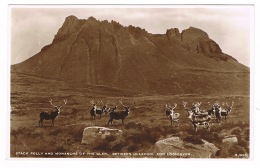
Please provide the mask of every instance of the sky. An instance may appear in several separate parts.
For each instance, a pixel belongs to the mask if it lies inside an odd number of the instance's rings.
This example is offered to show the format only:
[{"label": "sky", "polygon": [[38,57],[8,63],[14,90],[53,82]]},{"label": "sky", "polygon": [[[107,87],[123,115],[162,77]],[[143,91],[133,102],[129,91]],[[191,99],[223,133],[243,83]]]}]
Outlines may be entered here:
[{"label": "sky", "polygon": [[181,31],[187,29],[191,26],[201,29],[207,33],[211,39],[217,42],[224,53],[230,55],[246,66],[250,67],[250,48],[252,51],[253,41],[253,14],[254,10],[253,6],[247,5],[223,5],[193,6],[173,5],[161,6],[157,5],[149,6],[135,5],[121,6],[117,5],[103,6],[100,5],[96,6],[71,6],[67,5],[63,6],[22,6],[10,5],[11,48],[11,64],[15,64],[23,61],[31,57],[40,51],[42,47],[51,43],[55,35],[67,16],[73,15],[80,19],[86,19],[92,16],[99,20],[113,20],[118,22],[125,26],[131,25],[140,27],[146,29],[149,33],[158,34],[165,34],[167,29],[173,28],[177,28]]}]

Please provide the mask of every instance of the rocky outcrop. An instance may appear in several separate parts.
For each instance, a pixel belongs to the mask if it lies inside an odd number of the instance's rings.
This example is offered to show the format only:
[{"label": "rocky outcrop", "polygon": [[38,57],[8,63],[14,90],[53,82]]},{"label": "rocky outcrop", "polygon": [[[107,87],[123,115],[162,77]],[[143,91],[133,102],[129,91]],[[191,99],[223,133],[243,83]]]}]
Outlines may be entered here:
[{"label": "rocky outcrop", "polygon": [[201,53],[205,53],[209,54],[211,53],[222,54],[222,51],[219,46],[216,42],[210,39],[206,40],[204,40],[199,42],[197,45],[196,52]]},{"label": "rocky outcrop", "polygon": [[216,155],[216,153],[219,149],[213,144],[201,139],[202,144],[194,144],[187,142],[183,141],[180,137],[173,137],[158,141],[155,145],[158,153],[162,153],[166,154],[161,156],[164,157],[166,156],[171,157],[176,157],[195,158],[210,158],[215,155]]},{"label": "rocky outcrop", "polygon": [[112,129],[104,127],[92,126],[94,127],[86,127],[83,132],[83,136],[82,139],[81,144],[86,144],[90,145],[96,142],[97,141],[101,141],[99,140],[104,139],[109,136],[115,136],[117,137],[122,135],[122,131],[118,129]]},{"label": "rocky outcrop", "polygon": [[181,40],[185,45],[187,49],[195,52],[200,53],[208,54],[213,53],[222,54],[222,51],[219,46],[216,42],[210,39],[207,33],[197,28],[191,27],[182,32],[181,35]]},{"label": "rocky outcrop", "polygon": [[181,33],[180,33],[178,28],[172,28],[174,29],[169,29],[166,31],[166,35],[169,39],[170,41],[175,39],[181,41]]}]

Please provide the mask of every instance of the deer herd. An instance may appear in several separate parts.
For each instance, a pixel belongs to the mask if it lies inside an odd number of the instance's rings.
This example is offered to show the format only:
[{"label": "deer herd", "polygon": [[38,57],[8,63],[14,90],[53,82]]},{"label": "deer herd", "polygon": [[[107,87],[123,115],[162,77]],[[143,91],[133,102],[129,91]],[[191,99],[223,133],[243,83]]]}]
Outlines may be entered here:
[{"label": "deer herd", "polygon": [[[186,112],[188,120],[190,121],[196,132],[200,126],[210,131],[210,124],[214,118],[217,123],[220,123],[223,116],[226,119],[232,110],[234,103],[233,101],[230,106],[228,103],[223,103],[220,105],[217,101],[210,106],[210,102],[206,103],[211,107],[207,110],[202,110],[201,107],[202,102],[195,102],[191,104],[191,107],[187,107],[188,102],[183,101],[183,107]],[[129,114],[131,108],[135,106],[135,102],[129,105],[125,105],[120,99],[119,102],[124,108],[124,110],[118,110],[117,108],[119,104],[115,105],[109,109],[108,105],[109,101],[105,104],[101,101],[94,102],[94,100],[89,101],[93,106],[89,112],[92,120],[96,120],[97,115],[100,120],[102,115],[109,115],[109,119],[107,123],[108,126],[113,124],[113,120],[120,120],[124,126],[124,121]],[[43,120],[52,120],[52,126],[54,126],[54,121],[60,113],[62,107],[67,104],[67,100],[64,100],[64,104],[60,106],[53,105],[52,99],[48,102],[56,109],[51,112],[40,112],[39,126],[43,126]],[[174,103],[174,105],[169,104],[165,104],[166,112],[165,110],[166,116],[169,119],[172,126],[176,122],[178,127],[179,125],[180,113],[176,113],[175,110],[178,104]],[[101,102],[102,106],[97,107]]]}]

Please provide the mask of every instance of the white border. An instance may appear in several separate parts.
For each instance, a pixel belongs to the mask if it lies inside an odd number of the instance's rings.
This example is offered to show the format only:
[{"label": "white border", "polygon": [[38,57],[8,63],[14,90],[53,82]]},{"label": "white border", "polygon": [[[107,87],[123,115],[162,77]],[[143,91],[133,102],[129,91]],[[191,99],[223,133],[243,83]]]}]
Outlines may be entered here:
[{"label": "white border", "polygon": [[[252,151],[250,160],[218,159],[214,160],[200,159],[177,160],[179,159],[101,159],[76,159],[7,159],[8,157],[4,151],[10,152],[9,151],[10,140],[4,137],[9,135],[10,125],[7,121],[10,119],[8,113],[10,110],[10,73],[10,57],[8,57],[8,50],[9,46],[8,35],[9,32],[8,27],[8,4],[66,4],[70,5],[73,1],[67,0],[62,1],[58,0],[41,0],[37,1],[29,0],[25,0],[21,1],[17,0],[11,0],[7,3],[6,1],[1,1],[0,8],[0,17],[1,23],[0,27],[1,37],[0,63],[1,65],[0,72],[2,79],[0,91],[1,101],[1,110],[2,114],[0,118],[1,133],[0,156],[0,161],[1,167],[38,167],[36,168],[49,166],[52,167],[62,166],[69,167],[86,167],[84,166],[93,167],[102,167],[135,166],[137,165],[141,167],[146,166],[153,167],[170,166],[193,167],[194,165],[206,167],[234,167],[232,166],[241,167],[256,167],[257,163],[260,158],[259,153],[260,146],[258,145],[260,141],[259,136],[259,116],[260,110],[259,103],[260,105],[259,96],[259,77],[255,74],[259,74],[259,67],[257,66],[259,62],[259,49],[256,47],[251,49],[256,55],[254,58],[250,57],[251,63],[251,72],[253,73],[251,76],[251,89],[250,101],[253,106],[250,107],[251,113],[251,132],[253,135],[251,141],[251,149]],[[198,1],[190,0],[174,1],[172,2],[168,0],[151,0],[149,1],[141,0],[124,1],[116,0],[110,1],[102,0],[91,0],[86,2],[89,4],[146,4],[144,3],[153,4],[209,4],[255,4],[255,47],[259,42],[260,35],[257,31],[259,28],[259,4],[252,0],[222,0],[214,1],[202,0]],[[74,0],[73,4],[86,4],[86,3],[79,0]]]}]

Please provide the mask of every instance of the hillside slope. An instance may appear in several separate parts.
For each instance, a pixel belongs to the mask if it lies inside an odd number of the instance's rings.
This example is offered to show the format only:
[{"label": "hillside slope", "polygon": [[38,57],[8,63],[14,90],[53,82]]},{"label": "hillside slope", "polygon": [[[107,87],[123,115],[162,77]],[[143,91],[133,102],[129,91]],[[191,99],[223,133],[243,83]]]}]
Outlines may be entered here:
[{"label": "hillside slope", "polygon": [[249,94],[249,68],[237,62],[234,58],[222,52],[220,46],[214,41],[208,37],[207,33],[197,28],[191,27],[181,32],[176,28],[167,30],[165,34],[151,34],[141,28],[132,26],[125,27],[114,21],[110,22],[106,21],[99,21],[92,17],[86,19],[79,19],[74,16],[68,16],[64,23],[55,36],[52,43],[42,48],[40,52],[24,62],[14,65],[10,68],[14,72],[18,72],[41,77],[55,78],[57,79],[90,85],[100,85],[116,87],[122,89],[138,90],[144,92],[158,94]]}]

